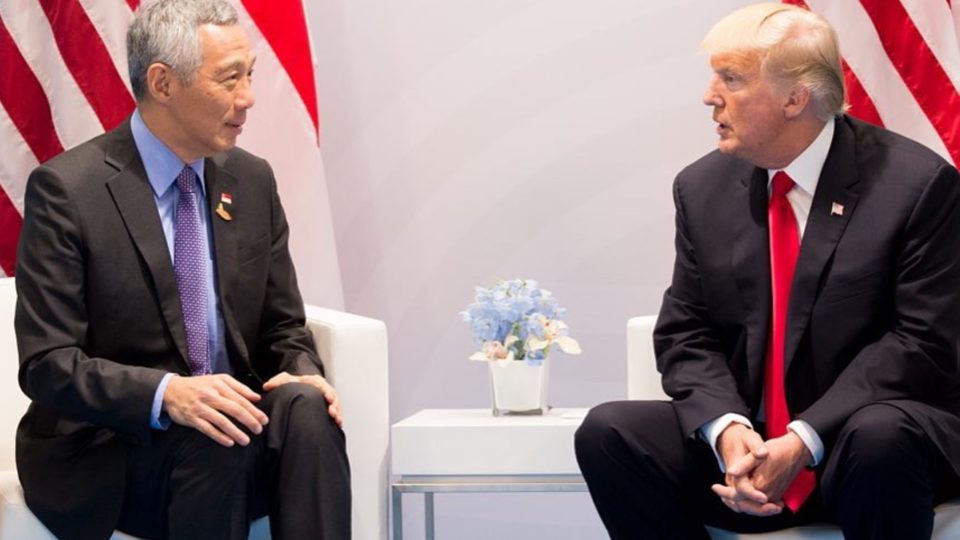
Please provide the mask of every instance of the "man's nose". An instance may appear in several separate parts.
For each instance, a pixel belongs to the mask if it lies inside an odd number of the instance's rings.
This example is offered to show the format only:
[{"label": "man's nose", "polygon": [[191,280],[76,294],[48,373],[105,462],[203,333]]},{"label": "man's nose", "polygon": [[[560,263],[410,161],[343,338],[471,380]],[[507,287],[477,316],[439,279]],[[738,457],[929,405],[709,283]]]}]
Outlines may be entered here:
[{"label": "man's nose", "polygon": [[236,96],[236,108],[243,110],[251,108],[255,102],[255,97],[252,88],[252,82],[249,77],[245,77],[241,83]]},{"label": "man's nose", "polygon": [[716,89],[717,80],[717,76],[714,76],[708,85],[705,92],[702,97],[702,101],[706,106],[722,106],[722,99]]}]

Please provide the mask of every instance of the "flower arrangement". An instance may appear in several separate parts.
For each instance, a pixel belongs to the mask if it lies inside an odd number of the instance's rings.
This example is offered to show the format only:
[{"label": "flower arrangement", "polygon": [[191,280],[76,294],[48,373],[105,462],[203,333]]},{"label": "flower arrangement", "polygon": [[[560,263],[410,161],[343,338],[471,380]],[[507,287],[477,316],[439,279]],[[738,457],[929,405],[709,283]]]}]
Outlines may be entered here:
[{"label": "flower arrangement", "polygon": [[568,354],[580,354],[580,345],[568,335],[568,327],[561,319],[566,313],[549,291],[540,288],[535,280],[514,280],[498,282],[493,288],[476,287],[476,299],[462,314],[463,318],[471,327],[475,341],[481,350],[471,355],[470,360],[495,360],[502,361],[525,360],[529,363],[541,363],[548,355],[551,349],[555,347]]}]

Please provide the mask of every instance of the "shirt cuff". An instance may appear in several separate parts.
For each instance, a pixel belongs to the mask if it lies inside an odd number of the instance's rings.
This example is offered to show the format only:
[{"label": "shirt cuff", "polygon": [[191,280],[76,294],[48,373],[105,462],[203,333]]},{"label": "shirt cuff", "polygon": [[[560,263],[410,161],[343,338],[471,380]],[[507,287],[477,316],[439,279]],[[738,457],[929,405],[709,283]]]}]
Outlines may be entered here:
[{"label": "shirt cuff", "polygon": [[734,413],[728,413],[706,423],[699,429],[700,435],[709,445],[713,451],[719,466],[721,472],[725,473],[725,465],[717,448],[717,441],[720,435],[731,423],[736,422],[753,429],[752,423],[748,419],[742,415]]},{"label": "shirt cuff", "polygon": [[812,456],[812,461],[809,466],[814,467],[820,463],[823,457],[824,451],[824,447],[822,441],[814,429],[806,422],[802,420],[794,420],[787,425],[788,430],[795,432],[810,452]]},{"label": "shirt cuff", "polygon": [[163,398],[166,388],[170,380],[175,374],[171,373],[167,373],[161,380],[156,390],[151,410],[150,424],[151,428],[158,430],[165,430],[169,427],[171,420],[169,416],[166,412],[162,410]]}]

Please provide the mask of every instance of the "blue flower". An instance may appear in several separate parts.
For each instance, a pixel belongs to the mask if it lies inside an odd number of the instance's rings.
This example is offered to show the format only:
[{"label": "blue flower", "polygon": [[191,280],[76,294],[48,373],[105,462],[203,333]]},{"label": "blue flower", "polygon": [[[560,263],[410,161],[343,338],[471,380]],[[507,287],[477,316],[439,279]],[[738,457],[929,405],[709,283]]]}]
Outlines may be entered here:
[{"label": "blue flower", "polygon": [[482,350],[473,356],[482,359],[490,359],[485,351],[506,351],[513,354],[513,359],[539,362],[546,358],[553,346],[561,346],[566,352],[580,351],[575,341],[568,337],[566,326],[560,320],[566,313],[549,291],[540,288],[535,280],[514,279],[498,282],[493,288],[475,287],[475,300],[461,315],[471,328],[476,343]]}]

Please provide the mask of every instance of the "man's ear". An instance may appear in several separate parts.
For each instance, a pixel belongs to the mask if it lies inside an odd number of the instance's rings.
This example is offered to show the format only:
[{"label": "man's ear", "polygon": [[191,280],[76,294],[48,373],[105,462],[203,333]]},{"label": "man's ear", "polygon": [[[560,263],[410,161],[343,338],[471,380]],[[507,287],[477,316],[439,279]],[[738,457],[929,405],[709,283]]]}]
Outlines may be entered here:
[{"label": "man's ear", "polygon": [[812,96],[810,90],[799,85],[793,85],[786,95],[783,107],[785,119],[792,120],[802,115],[807,109],[808,105],[810,105]]},{"label": "man's ear", "polygon": [[146,89],[151,98],[160,103],[164,103],[170,100],[173,93],[179,85],[179,81],[176,75],[170,66],[160,63],[153,63],[148,67],[146,75]]}]

